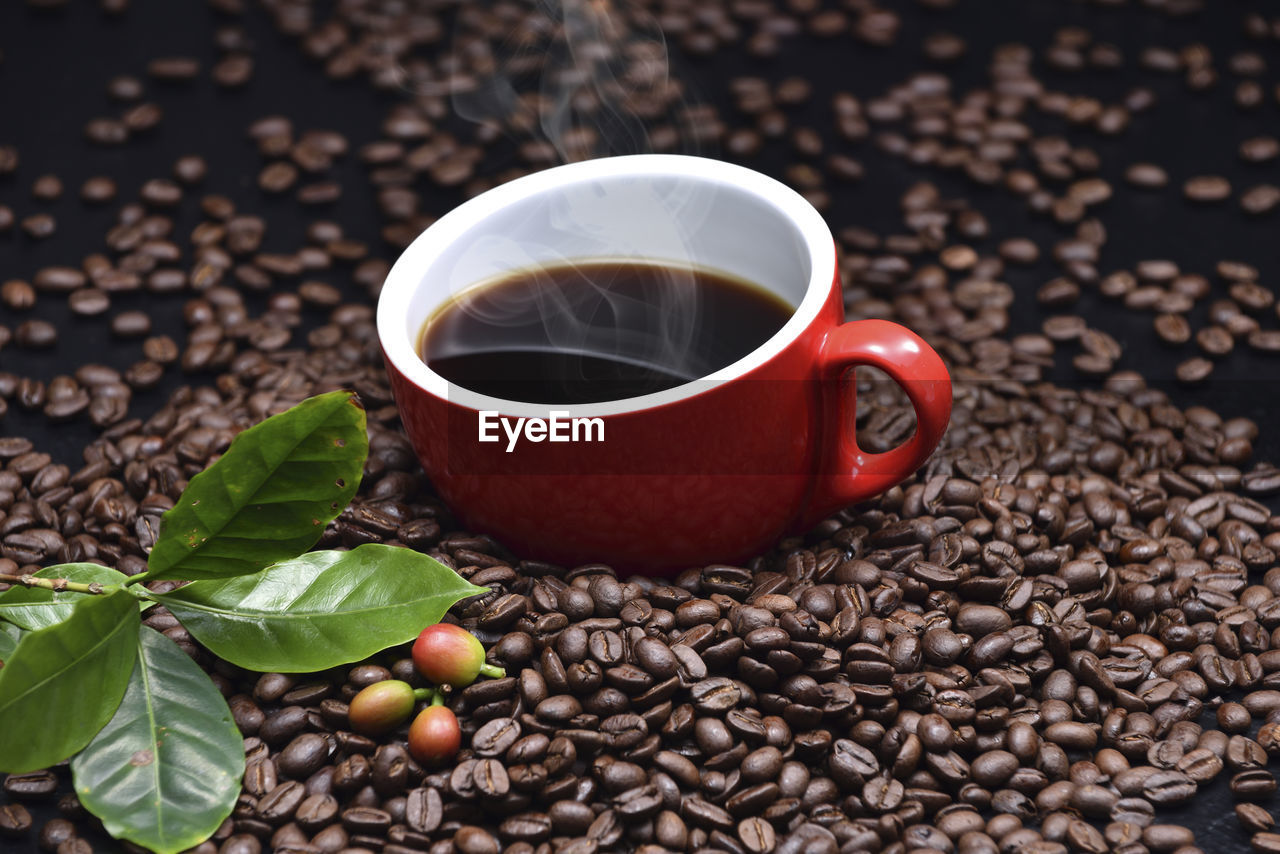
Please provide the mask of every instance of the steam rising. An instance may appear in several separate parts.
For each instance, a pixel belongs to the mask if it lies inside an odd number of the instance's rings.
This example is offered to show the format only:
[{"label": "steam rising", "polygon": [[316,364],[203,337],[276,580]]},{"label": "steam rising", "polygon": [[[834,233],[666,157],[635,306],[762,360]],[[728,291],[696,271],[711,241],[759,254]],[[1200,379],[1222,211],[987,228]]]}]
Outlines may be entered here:
[{"label": "steam rising", "polygon": [[[683,88],[670,77],[666,41],[654,18],[629,0],[534,0],[522,4],[502,3],[490,8],[483,2],[468,2],[459,13],[455,45],[466,57],[476,76],[474,89],[453,92],[452,103],[456,114],[479,123],[495,123],[516,136],[550,143],[562,163],[602,156],[645,153],[661,150],[698,154],[698,137],[682,128],[688,112]],[[496,28],[493,16],[510,19]]]},{"label": "steam rising", "polygon": [[[488,352],[552,351],[563,354],[604,358],[620,364],[617,376],[601,375],[598,363],[593,369],[591,380],[608,383],[633,374],[628,365],[690,380],[716,369],[694,354],[692,322],[688,316],[667,317],[662,310],[672,288],[692,289],[695,284],[692,272],[672,269],[663,277],[638,282],[629,276],[623,285],[603,276],[617,275],[620,268],[604,265],[560,267],[536,266],[524,280],[534,286],[478,288],[463,298],[460,308],[478,328],[502,328],[501,340],[486,341],[481,348],[473,341],[444,338],[431,354],[439,359],[463,355],[478,349]],[[561,380],[568,389],[588,378],[583,371],[547,380],[550,386]]]},{"label": "steam rising", "polygon": [[[451,92],[454,111],[466,119],[505,131],[517,141],[519,154],[535,164],[550,165],[606,156],[671,151],[698,155],[701,139],[688,120],[698,111],[689,105],[684,88],[670,77],[666,42],[654,18],[630,0],[532,0],[491,4],[469,0],[459,10],[453,48],[475,78]],[[538,268],[584,261],[662,262],[669,271],[639,292],[624,292],[601,280],[568,292],[552,285],[535,289],[537,323],[530,325],[531,306],[494,295],[461,300],[463,309],[489,325],[506,329],[501,341],[484,342],[487,349],[545,348],[587,355],[603,355],[696,379],[716,368],[699,364],[692,345],[702,301],[692,271],[699,260],[686,241],[710,202],[705,188],[695,191],[689,183],[671,182],[637,191],[632,185],[621,199],[608,185],[568,189],[549,200],[548,228],[536,243],[494,234],[477,241],[471,251],[482,254],[495,275],[518,270],[533,276]],[[622,205],[628,221],[626,227],[616,225]],[[456,291],[475,285],[474,280],[455,282]],[[653,246],[664,247],[655,258]]]},{"label": "steam rising", "polygon": [[[696,256],[687,241],[687,227],[704,217],[709,196],[681,182],[631,184],[615,186],[574,185],[544,199],[522,219],[541,224],[526,234],[487,233],[468,247],[463,271],[451,284],[461,310],[497,333],[484,341],[460,342],[485,350],[545,349],[590,356],[604,356],[696,380],[717,367],[700,362],[695,341],[702,301],[693,272]],[[644,263],[653,273],[638,290],[633,278],[625,288],[603,277],[606,265],[588,262]],[[476,283],[516,276],[537,281],[540,287],[512,289]],[[577,278],[546,274],[547,268],[566,268],[581,264]],[[583,376],[569,376],[566,381],[583,380]]]}]

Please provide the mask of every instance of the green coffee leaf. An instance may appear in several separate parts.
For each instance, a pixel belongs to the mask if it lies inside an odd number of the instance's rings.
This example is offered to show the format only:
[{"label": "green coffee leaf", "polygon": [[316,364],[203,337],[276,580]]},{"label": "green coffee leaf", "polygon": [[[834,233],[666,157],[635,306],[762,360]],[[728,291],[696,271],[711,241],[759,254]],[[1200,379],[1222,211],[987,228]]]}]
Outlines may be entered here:
[{"label": "green coffee leaf", "polygon": [[359,485],[368,448],[365,413],[352,392],[339,391],[313,397],[240,433],[222,457],[192,480],[173,508],[163,514],[160,534],[149,557],[147,577],[196,580],[233,577],[253,573],[272,563],[299,555],[314,545],[328,523],[347,506]]},{"label": "green coffee leaf", "polygon": [[[43,588],[35,588],[16,585],[0,595],[0,618],[28,630],[43,628],[63,621],[69,617],[75,605],[83,598],[85,594],[70,592],[56,592]],[[113,569],[90,563],[74,563],[47,567],[34,574],[37,578],[64,578],[72,582],[85,583],[97,582],[105,586],[120,585],[128,581],[128,577]]]},{"label": "green coffee leaf", "polygon": [[471,585],[442,563],[407,548],[367,544],[348,552],[318,551],[274,565],[260,574],[230,579],[195,582],[154,599],[164,604],[193,636],[220,657],[245,668],[261,671],[312,672],[354,661],[416,637],[425,626],[438,622],[451,605],[463,598],[487,592],[486,588]]},{"label": "green coffee leaf", "polygon": [[0,669],[4,666],[15,650],[23,632],[21,628],[13,624],[0,622]]},{"label": "green coffee leaf", "polygon": [[101,819],[111,836],[134,842],[160,854],[171,854],[193,847],[209,837],[232,811],[237,799],[244,768],[243,742],[224,698],[199,666],[170,640],[146,626],[138,637],[137,660],[124,697],[111,720],[71,762],[75,791],[86,808]]},{"label": "green coffee leaf", "polygon": [[21,773],[51,766],[81,750],[113,715],[125,692],[134,663],[140,622],[136,598],[122,590],[103,595],[83,595],[65,621],[24,633],[0,672],[0,772]]}]

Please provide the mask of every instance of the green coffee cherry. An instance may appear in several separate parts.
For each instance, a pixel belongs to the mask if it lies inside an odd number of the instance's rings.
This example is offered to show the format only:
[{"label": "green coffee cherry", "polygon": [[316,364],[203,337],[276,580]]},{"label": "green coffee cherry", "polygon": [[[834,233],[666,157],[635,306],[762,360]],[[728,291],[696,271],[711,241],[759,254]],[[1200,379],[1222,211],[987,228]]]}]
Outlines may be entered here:
[{"label": "green coffee cherry", "polygon": [[479,640],[457,625],[441,623],[427,627],[421,632],[412,649],[412,656],[416,669],[425,677],[436,684],[447,684],[456,688],[469,686],[480,673],[491,676],[505,676],[505,670],[485,663],[485,651]]},{"label": "green coffee cherry", "polygon": [[449,761],[455,757],[461,746],[461,732],[458,720],[452,710],[442,705],[431,705],[422,711],[414,720],[409,730],[408,743],[409,750],[414,759],[425,765],[432,765]]},{"label": "green coffee cherry", "polygon": [[381,735],[393,730],[409,719],[415,704],[415,691],[408,683],[398,680],[385,680],[365,687],[349,703],[348,718],[353,731],[368,735]]}]

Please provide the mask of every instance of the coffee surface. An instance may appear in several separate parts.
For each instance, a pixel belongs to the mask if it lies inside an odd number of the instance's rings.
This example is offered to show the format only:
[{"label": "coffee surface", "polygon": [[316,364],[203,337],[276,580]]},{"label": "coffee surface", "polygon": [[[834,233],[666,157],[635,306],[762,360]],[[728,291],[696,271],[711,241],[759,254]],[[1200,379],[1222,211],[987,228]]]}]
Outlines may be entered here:
[{"label": "coffee surface", "polygon": [[658,392],[704,377],[750,354],[783,326],[794,310],[779,298],[757,286],[725,274],[665,264],[594,261],[524,269],[462,293],[427,320],[418,351],[430,368],[456,385],[496,398],[544,404],[580,404],[622,399]]}]

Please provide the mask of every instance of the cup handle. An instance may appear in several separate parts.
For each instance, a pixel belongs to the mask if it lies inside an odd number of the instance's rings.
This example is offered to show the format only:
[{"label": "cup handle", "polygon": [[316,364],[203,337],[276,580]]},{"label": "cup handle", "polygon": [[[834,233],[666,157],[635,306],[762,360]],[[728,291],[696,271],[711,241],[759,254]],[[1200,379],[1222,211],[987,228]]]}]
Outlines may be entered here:
[{"label": "cup handle", "polygon": [[[808,513],[814,523],[830,512],[885,491],[911,475],[934,451],[947,428],[952,400],[951,378],[940,356],[920,337],[900,324],[879,320],[864,320],[845,323],[830,330],[818,355],[825,423],[837,425],[833,436],[824,429],[827,440],[823,463]],[[883,453],[867,453],[857,445],[855,426],[856,404],[854,388],[845,388],[846,372],[858,365],[868,365],[884,371],[905,390],[916,412],[917,424],[914,435],[902,445]]]}]

